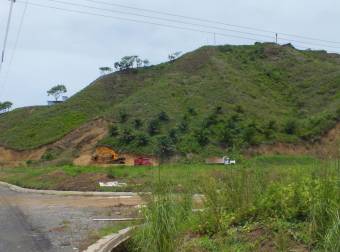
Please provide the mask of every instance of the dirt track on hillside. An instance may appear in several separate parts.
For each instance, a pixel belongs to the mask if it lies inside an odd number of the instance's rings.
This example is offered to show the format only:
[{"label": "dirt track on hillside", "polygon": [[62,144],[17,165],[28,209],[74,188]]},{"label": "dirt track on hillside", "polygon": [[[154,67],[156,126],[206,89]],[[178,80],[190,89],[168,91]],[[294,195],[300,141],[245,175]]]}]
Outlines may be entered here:
[{"label": "dirt track on hillside", "polygon": [[41,159],[45,152],[49,149],[56,149],[60,152],[60,156],[67,156],[71,158],[75,156],[74,152],[77,154],[74,163],[78,165],[87,165],[91,160],[92,153],[94,148],[98,141],[105,137],[108,132],[108,122],[102,119],[99,119],[92,121],[71,132],[56,142],[52,144],[47,145],[31,150],[19,151],[4,147],[0,147],[0,166],[13,166],[25,165],[25,162],[29,160],[36,161]]}]

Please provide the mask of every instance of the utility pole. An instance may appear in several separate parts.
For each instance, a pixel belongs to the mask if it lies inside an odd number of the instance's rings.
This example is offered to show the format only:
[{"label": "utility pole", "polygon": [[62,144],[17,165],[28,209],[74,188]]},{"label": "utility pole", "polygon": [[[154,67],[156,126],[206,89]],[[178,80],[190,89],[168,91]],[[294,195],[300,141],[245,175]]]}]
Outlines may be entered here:
[{"label": "utility pole", "polygon": [[4,41],[3,46],[1,57],[0,68],[0,72],[1,74],[2,65],[5,59],[5,53],[7,45],[8,36],[10,28],[10,27],[12,16],[14,4],[17,1],[15,0],[8,0],[11,2],[10,5],[8,19],[6,28]]},{"label": "utility pole", "polygon": [[276,35],[276,44],[278,44],[278,33],[274,34]]}]

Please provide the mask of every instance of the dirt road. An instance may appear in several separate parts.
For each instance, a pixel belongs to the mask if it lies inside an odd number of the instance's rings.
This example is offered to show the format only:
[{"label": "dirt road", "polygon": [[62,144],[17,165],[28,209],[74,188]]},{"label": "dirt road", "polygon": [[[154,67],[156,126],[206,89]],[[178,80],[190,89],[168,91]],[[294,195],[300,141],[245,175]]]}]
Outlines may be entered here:
[{"label": "dirt road", "polygon": [[0,187],[0,252],[41,252],[60,252],[79,251],[79,248],[84,242],[91,232],[100,228],[108,223],[92,221],[96,218],[119,218],[130,217],[135,215],[135,206],[141,203],[139,197],[100,197],[62,196],[40,195],[14,192],[4,187]]}]

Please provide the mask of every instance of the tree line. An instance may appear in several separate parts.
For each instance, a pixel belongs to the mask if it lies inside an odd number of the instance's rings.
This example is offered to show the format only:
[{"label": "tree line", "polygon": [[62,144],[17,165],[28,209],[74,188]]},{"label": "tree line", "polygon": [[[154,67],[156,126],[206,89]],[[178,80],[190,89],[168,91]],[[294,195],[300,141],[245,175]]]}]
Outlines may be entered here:
[{"label": "tree line", "polygon": [[[147,59],[142,59],[138,56],[137,55],[134,55],[130,56],[125,56],[121,58],[121,60],[114,62],[114,69],[117,71],[128,71],[132,69],[136,69],[150,66],[150,61]],[[112,67],[104,66],[106,67],[101,67],[99,68],[101,75],[105,75],[113,72],[113,68]],[[182,53],[183,52],[176,52],[168,55],[168,58],[170,62],[174,62],[175,60],[179,58]]]}]

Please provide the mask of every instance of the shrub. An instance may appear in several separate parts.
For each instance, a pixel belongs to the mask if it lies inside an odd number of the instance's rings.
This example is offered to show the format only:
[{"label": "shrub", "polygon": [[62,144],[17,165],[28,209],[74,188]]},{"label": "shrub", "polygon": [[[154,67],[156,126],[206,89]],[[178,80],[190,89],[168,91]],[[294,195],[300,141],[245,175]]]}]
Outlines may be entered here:
[{"label": "shrub", "polygon": [[152,136],[160,133],[160,124],[158,120],[154,119],[155,120],[151,120],[148,125],[148,133]]},{"label": "shrub", "polygon": [[176,149],[173,143],[169,137],[165,136],[160,136],[157,138],[156,153],[161,159],[165,159],[172,155],[175,151]]},{"label": "shrub", "polygon": [[200,146],[204,147],[205,146],[209,143],[209,132],[207,130],[203,129],[200,130],[196,132],[195,131],[195,136],[197,140],[197,141],[200,145]]},{"label": "shrub", "polygon": [[175,129],[170,129],[169,134],[168,134],[170,139],[171,139],[172,142],[175,143],[178,141],[177,130]]},{"label": "shrub", "polygon": [[140,119],[136,119],[133,121],[133,125],[136,130],[140,129],[143,125],[143,121]]},{"label": "shrub", "polygon": [[189,127],[188,123],[185,121],[181,121],[179,125],[178,126],[178,130],[179,128],[180,132],[185,133],[188,131]]},{"label": "shrub", "polygon": [[111,137],[115,137],[119,135],[119,131],[117,126],[111,126],[110,131],[110,135]]},{"label": "shrub", "polygon": [[128,114],[124,111],[120,111],[119,114],[119,122],[121,123],[125,123],[128,119]]},{"label": "shrub", "polygon": [[165,122],[169,121],[169,117],[166,112],[163,111],[159,113],[158,118],[159,120]]},{"label": "shrub", "polygon": [[296,133],[297,129],[297,125],[296,121],[292,119],[293,120],[288,120],[284,126],[284,131],[286,134],[293,135]]},{"label": "shrub", "polygon": [[245,127],[245,128],[243,132],[243,138],[244,142],[249,144],[251,145],[256,144],[255,138],[257,131],[256,124],[254,123],[252,123]]},{"label": "shrub", "polygon": [[335,113],[337,121],[340,121],[340,106],[339,106],[336,111],[336,115]]},{"label": "shrub", "polygon": [[130,129],[123,129],[122,133],[121,131],[120,137],[119,139],[121,144],[130,144],[135,138],[135,137]]},{"label": "shrub", "polygon": [[196,114],[197,116],[197,113],[195,109],[191,107],[190,106],[187,110],[189,115],[195,116]]},{"label": "shrub", "polygon": [[142,146],[147,146],[149,142],[149,140],[148,136],[143,133],[141,133],[137,135],[135,139],[137,146],[144,147]]}]

